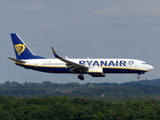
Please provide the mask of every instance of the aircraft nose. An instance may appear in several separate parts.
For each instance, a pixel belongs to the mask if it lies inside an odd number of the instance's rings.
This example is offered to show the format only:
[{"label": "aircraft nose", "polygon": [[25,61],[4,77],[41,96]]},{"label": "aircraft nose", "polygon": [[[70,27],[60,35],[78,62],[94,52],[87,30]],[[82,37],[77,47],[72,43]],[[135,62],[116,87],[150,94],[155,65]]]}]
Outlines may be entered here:
[{"label": "aircraft nose", "polygon": [[154,69],[155,68],[151,65],[149,65],[148,68],[150,70]]}]

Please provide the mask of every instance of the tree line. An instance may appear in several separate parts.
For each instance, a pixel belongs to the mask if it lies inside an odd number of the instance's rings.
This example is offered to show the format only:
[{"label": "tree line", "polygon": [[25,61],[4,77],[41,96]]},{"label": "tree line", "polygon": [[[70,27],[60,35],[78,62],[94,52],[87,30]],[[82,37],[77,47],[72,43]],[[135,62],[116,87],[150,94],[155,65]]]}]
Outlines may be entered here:
[{"label": "tree line", "polygon": [[121,84],[113,83],[85,83],[87,84],[71,83],[60,84],[49,82],[51,81],[45,81],[41,83],[27,83],[29,82],[22,83],[6,81],[5,83],[0,84],[0,119],[3,120],[45,120],[106,120],[137,120],[135,119],[148,120],[152,119],[155,120],[160,120],[160,84],[160,80],[156,79],[151,81],[146,80],[134,82],[130,82]]},{"label": "tree line", "polygon": [[[113,83],[88,83],[84,84],[74,83],[69,83],[61,84],[53,83],[49,81],[45,81],[41,83],[30,83],[26,82],[22,84],[22,83],[6,81],[5,83],[1,84],[0,85],[0,96],[10,96],[22,98],[25,97],[31,98],[29,97],[44,97],[51,96],[49,97],[58,96],[67,96],[71,98],[78,97],[84,97],[90,99],[96,99],[101,98],[113,101],[135,100],[139,100],[150,99],[160,100],[160,93],[159,88],[160,90],[160,85],[157,84],[153,85],[153,81],[152,80],[152,85],[148,84],[151,81],[143,80],[144,84],[143,85],[141,80],[140,83],[134,82],[121,84]],[[154,83],[157,83],[157,79],[156,82]]]},{"label": "tree line", "polygon": [[0,119],[3,120],[57,120],[136,120],[140,119],[143,120],[159,120],[160,118],[160,102],[159,102],[155,100],[151,99],[132,101],[115,102],[111,101],[107,101],[103,99],[89,100],[91,99],[81,98],[57,97],[43,97],[23,98],[7,97],[1,96],[0,99]]}]

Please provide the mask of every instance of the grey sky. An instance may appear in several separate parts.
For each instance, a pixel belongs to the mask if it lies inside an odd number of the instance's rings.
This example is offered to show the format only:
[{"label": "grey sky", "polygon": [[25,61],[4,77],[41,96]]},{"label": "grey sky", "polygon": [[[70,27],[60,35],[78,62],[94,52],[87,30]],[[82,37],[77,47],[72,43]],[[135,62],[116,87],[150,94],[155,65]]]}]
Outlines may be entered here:
[{"label": "grey sky", "polygon": [[67,56],[70,58],[84,58],[88,57],[93,58],[131,58],[143,60],[154,66],[154,70],[141,76],[141,79],[155,79],[160,77],[159,73],[160,67],[159,63],[160,57],[159,53],[160,35],[160,0],[136,0],[132,1],[120,0],[103,0],[99,1],[95,0],[83,0],[79,1],[73,0],[56,0],[52,1],[32,0],[25,1],[15,0],[14,1],[8,0],[9,1],[0,0],[0,20],[1,42],[0,46],[1,60],[1,65],[0,69],[1,73],[1,79],[0,83],[7,81],[14,81],[23,83],[26,82],[37,82],[48,81],[60,83],[73,82],[78,82],[82,83],[91,82],[115,82],[119,83],[129,81],[137,80],[135,75],[108,75],[104,78],[92,78],[91,76],[85,75],[85,80],[81,81],[77,79],[77,75],[50,74],[38,72],[30,70],[26,70],[23,68],[17,66],[5,57],[15,57],[10,36],[10,32],[18,33],[19,35],[35,54],[50,58],[54,58],[51,49],[52,45],[62,57]]}]

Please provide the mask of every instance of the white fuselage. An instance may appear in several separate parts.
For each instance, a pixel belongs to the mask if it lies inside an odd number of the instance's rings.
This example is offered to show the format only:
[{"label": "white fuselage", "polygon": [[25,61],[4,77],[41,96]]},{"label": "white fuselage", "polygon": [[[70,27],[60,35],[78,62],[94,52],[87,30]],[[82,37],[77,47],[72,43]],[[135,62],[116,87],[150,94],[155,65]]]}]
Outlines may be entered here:
[{"label": "white fuselage", "polygon": [[[68,60],[81,65],[91,68],[101,68],[104,70],[101,72],[106,73],[133,73],[144,74],[144,73],[153,69],[153,67],[145,62],[140,60],[132,59],[68,59]],[[30,60],[25,60],[26,63],[22,64],[18,63],[16,64],[24,67],[40,71],[55,73],[70,73],[70,72],[67,68],[67,67],[66,63],[58,59],[28,59]]]}]

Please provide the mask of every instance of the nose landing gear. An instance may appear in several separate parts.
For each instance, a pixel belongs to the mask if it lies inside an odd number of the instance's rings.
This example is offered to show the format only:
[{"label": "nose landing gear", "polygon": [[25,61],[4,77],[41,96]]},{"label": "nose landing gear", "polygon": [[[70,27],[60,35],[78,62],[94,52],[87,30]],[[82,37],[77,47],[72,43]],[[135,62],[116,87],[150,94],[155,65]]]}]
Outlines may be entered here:
[{"label": "nose landing gear", "polygon": [[137,79],[140,79],[140,76],[138,75],[142,75],[146,73],[144,72],[140,72],[142,73],[138,73]]},{"label": "nose landing gear", "polygon": [[79,74],[81,75],[78,75],[78,77],[80,80],[84,80],[84,78],[83,74]]}]

